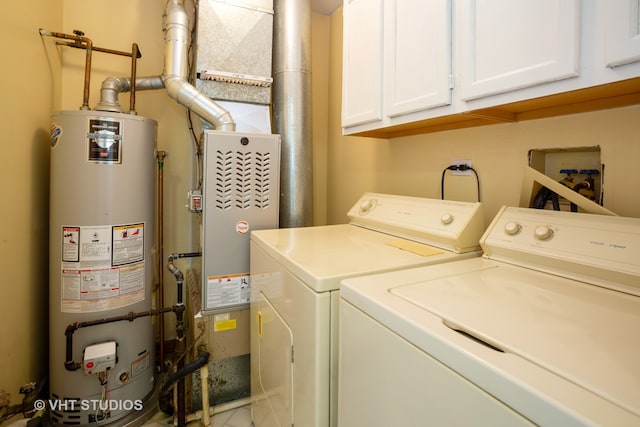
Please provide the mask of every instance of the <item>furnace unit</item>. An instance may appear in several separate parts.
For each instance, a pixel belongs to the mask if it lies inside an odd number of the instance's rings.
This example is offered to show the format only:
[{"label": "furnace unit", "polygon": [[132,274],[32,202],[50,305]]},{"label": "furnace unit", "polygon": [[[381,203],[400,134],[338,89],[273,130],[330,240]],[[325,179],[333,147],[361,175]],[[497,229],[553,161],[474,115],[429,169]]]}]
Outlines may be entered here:
[{"label": "furnace unit", "polygon": [[278,228],[280,137],[277,135],[211,131],[205,131],[203,169],[204,173],[203,188],[203,210],[201,236],[203,258],[202,263],[202,314],[214,314],[249,308],[249,237],[252,230]]}]

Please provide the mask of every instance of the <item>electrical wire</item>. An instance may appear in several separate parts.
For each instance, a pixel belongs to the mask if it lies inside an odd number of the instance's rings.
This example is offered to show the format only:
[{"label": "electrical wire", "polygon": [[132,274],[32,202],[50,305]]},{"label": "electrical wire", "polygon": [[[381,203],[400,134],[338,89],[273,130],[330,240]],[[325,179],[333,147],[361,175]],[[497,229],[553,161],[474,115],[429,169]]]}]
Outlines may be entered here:
[{"label": "electrical wire", "polygon": [[[202,174],[200,166],[200,158],[202,154],[202,146],[203,140],[201,132],[201,138],[198,138],[194,130],[191,110],[187,108],[186,111],[186,115],[188,123],[188,128],[192,142],[194,146],[195,155],[196,159],[195,163],[196,171],[196,188],[201,190],[202,184]],[[194,23],[191,28],[191,40],[188,47],[187,56],[187,77],[190,83],[195,86],[193,69],[194,55],[193,49],[196,36],[196,26],[198,21],[197,17],[199,0],[195,0],[193,4]]]},{"label": "electrical wire", "polygon": [[444,200],[444,184],[446,172],[449,170],[452,171],[464,171],[471,170],[474,174],[476,179],[477,185],[477,201],[479,202],[481,201],[480,194],[480,187],[479,178],[477,173],[475,169],[470,166],[463,164],[458,165],[452,165],[446,168],[442,171],[441,180],[441,199]]}]

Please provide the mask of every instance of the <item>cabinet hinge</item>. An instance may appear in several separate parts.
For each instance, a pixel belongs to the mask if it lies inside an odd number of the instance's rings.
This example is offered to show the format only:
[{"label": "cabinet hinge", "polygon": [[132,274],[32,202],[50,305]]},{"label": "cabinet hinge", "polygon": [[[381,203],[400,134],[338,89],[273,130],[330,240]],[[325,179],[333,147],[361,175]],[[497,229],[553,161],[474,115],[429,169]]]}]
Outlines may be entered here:
[{"label": "cabinet hinge", "polygon": [[449,89],[453,89],[455,85],[455,78],[453,74],[449,74]]}]

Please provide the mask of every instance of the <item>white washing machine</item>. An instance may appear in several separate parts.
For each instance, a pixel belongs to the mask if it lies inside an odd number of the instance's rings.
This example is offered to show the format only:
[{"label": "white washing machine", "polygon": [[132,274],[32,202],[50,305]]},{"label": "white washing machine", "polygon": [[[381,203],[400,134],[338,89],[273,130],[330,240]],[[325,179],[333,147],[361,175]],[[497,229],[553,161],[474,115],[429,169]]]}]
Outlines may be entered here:
[{"label": "white washing machine", "polygon": [[281,426],[321,427],[337,425],[337,339],[339,284],[344,278],[475,257],[481,254],[478,242],[485,228],[481,204],[367,193],[363,195],[349,212],[350,224],[252,231],[250,249],[251,279],[251,363],[252,419],[256,427]]},{"label": "white washing machine", "polygon": [[516,208],[502,208],[482,238],[483,257],[439,265],[346,280],[342,282],[340,308],[339,425],[351,427],[448,425],[477,425],[506,426],[529,425],[556,426],[640,426],[640,219]]}]

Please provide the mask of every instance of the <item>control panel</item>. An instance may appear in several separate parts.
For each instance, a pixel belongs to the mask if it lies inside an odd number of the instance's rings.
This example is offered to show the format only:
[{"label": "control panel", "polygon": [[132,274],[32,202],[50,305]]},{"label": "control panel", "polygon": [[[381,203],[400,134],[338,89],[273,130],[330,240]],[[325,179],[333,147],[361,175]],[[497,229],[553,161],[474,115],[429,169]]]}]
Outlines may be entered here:
[{"label": "control panel", "polygon": [[83,363],[84,371],[85,375],[89,375],[104,372],[114,367],[116,362],[116,348],[117,346],[115,341],[106,342],[92,345],[85,348],[84,352]]},{"label": "control panel", "polygon": [[600,275],[615,280],[615,273],[619,272],[622,276],[635,277],[635,282],[640,282],[640,218],[626,218],[614,216],[558,211],[510,207],[503,207],[487,230],[481,241],[485,257],[499,260],[503,260],[529,267],[536,267],[578,273],[596,277]]},{"label": "control panel", "polygon": [[351,224],[360,226],[378,231],[392,233],[408,239],[460,252],[479,250],[478,242],[484,230],[484,217],[481,203],[473,203],[374,193],[365,193],[348,212]]}]

